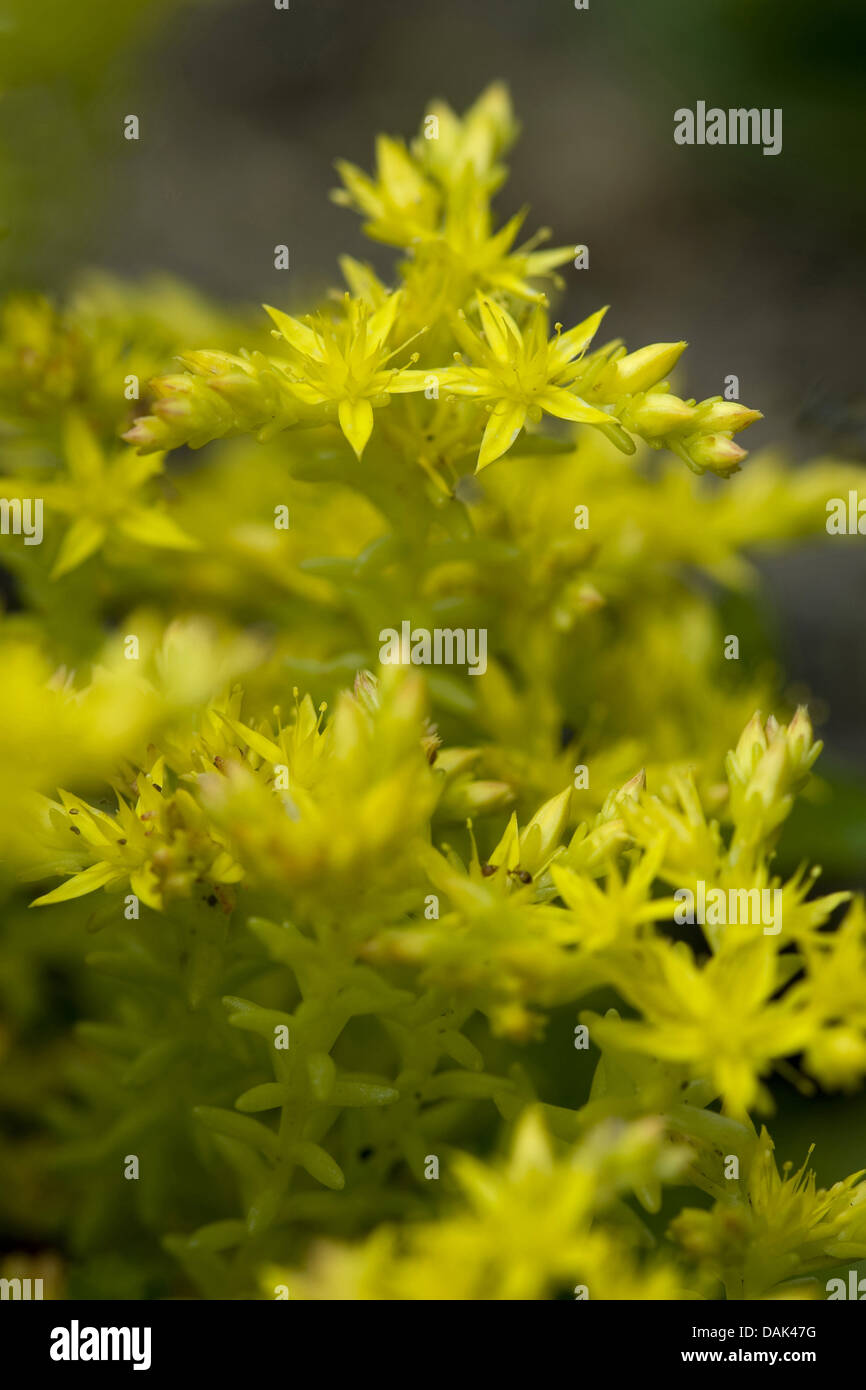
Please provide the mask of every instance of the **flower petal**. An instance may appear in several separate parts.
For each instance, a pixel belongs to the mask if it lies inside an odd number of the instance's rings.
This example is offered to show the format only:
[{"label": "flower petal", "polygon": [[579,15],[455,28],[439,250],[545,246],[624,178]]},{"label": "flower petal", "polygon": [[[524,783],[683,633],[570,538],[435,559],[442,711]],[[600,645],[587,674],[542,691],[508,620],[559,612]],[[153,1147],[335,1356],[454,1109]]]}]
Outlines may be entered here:
[{"label": "flower petal", "polygon": [[401,292],[397,291],[389,296],[385,303],[378,308],[369,319],[367,330],[367,338],[370,352],[378,351],[382,348],[388,337],[393,326],[397,310],[401,302],[402,297]]},{"label": "flower petal", "polygon": [[595,335],[607,311],[607,305],[574,327],[559,336],[558,340],[551,345],[551,358],[561,368],[585,349]]},{"label": "flower petal", "polygon": [[101,547],[106,537],[106,530],[105,526],[89,517],[82,517],[75,521],[65,535],[51,573],[51,578],[56,579],[78,567]]},{"label": "flower petal", "polygon": [[527,412],[526,405],[506,401],[499,403],[491,413],[483,437],[476,470],[478,472],[501,456],[511,447],[517,434],[524,424]]},{"label": "flower petal", "polygon": [[373,410],[369,400],[365,398],[354,400],[344,399],[339,402],[338,409],[339,423],[343,433],[359,459],[369,439],[373,426]]},{"label": "flower petal", "polygon": [[478,295],[479,314],[488,346],[498,360],[509,363],[513,354],[513,346],[520,346],[522,342],[521,331],[512,317],[500,306],[485,297]]},{"label": "flower petal", "polygon": [[265,309],[287,342],[298,351],[308,356],[314,357],[318,360],[322,359],[321,346],[318,337],[314,331],[298,320],[279,310],[264,304]]},{"label": "flower petal", "polygon": [[199,542],[185,533],[172,518],[154,508],[133,508],[118,520],[118,529],[131,539],[143,544],[166,548],[192,550],[200,548]]},{"label": "flower petal", "polygon": [[382,373],[383,380],[381,389],[389,394],[408,393],[426,389],[431,380],[437,379],[441,387],[443,380],[443,373],[427,369],[423,370],[408,368],[404,368],[393,374],[386,372]]},{"label": "flower petal", "polygon": [[29,906],[46,905],[74,899],[87,894],[113,881],[117,881],[125,877],[125,872],[114,865],[103,862],[98,862],[79,873],[74,875],[56,888],[34,900]]},{"label": "flower petal", "polygon": [[549,387],[536,397],[537,403],[547,412],[559,418],[579,423],[611,424],[611,417],[603,411],[589,405],[578,397],[560,387]]},{"label": "flower petal", "polygon": [[81,415],[73,411],[67,418],[64,427],[64,448],[71,476],[81,483],[95,482],[103,470],[104,464],[102,452],[94,433]]}]

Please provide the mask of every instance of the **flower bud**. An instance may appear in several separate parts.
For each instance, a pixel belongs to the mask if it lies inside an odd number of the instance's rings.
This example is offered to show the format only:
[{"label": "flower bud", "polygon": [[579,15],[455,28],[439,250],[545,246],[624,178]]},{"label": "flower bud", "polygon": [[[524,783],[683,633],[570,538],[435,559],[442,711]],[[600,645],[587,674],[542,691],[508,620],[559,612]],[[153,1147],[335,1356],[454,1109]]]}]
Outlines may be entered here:
[{"label": "flower bud", "polygon": [[813,742],[813,730],[807,707],[799,706],[784,734],[788,755],[794,777],[799,779],[808,772],[821,750],[821,742]]},{"label": "flower bud", "polygon": [[615,795],[615,801],[620,802],[628,799],[638,801],[642,792],[646,789],[646,770],[642,767],[636,774],[623,785]]},{"label": "flower bud", "polygon": [[354,698],[358,700],[369,714],[374,714],[379,707],[378,681],[375,675],[368,670],[356,672],[353,689]]},{"label": "flower bud", "polygon": [[559,843],[567,825],[570,801],[571,789],[567,787],[562,793],[546,802],[533,817],[520,836],[520,867],[534,874],[544,866]]},{"label": "flower bud", "polygon": [[463,748],[446,748],[441,750],[437,759],[437,771],[452,779],[462,774],[468,773],[479,758],[479,750]]},{"label": "flower bud", "polygon": [[602,375],[597,386],[604,399],[613,401],[624,395],[632,395],[647,390],[664,379],[672,370],[687,345],[685,341],[673,343],[663,343],[648,345],[614,361]]},{"label": "flower bud", "polygon": [[769,807],[783,798],[789,791],[789,783],[785,742],[778,740],[769,745],[766,751],[760,758],[748,782],[745,795],[748,802],[757,796],[765,807]]},{"label": "flower bud", "polygon": [[514,791],[507,783],[496,781],[480,781],[463,781],[447,789],[440,800],[438,809],[440,814],[456,821],[460,821],[501,811],[511,806],[515,799]]},{"label": "flower bud", "polygon": [[748,781],[758,761],[767,748],[767,741],[760,711],[756,711],[745,727],[734,751],[728,755],[728,768],[735,776],[742,785]]},{"label": "flower bud", "polygon": [[690,460],[699,471],[711,471],[723,477],[739,470],[740,463],[746,456],[746,451],[724,434],[699,435],[685,442],[686,451]]},{"label": "flower bud", "polygon": [[167,423],[151,415],[138,417],[131,428],[121,436],[124,440],[139,450],[141,454],[170,450],[175,444]]},{"label": "flower bud", "polygon": [[663,392],[645,393],[631,402],[622,417],[624,425],[646,438],[663,437],[686,427],[694,421],[695,413],[694,408],[677,396]]},{"label": "flower bud", "polygon": [[723,431],[737,432],[763,418],[762,412],[750,408],[740,403],[716,399],[704,403],[696,408],[696,417],[701,429],[710,432]]},{"label": "flower bud", "polygon": [[588,613],[604,607],[607,601],[594,584],[583,582],[578,587],[574,596],[574,602],[579,611]]},{"label": "flower bud", "polygon": [[854,1088],[861,1079],[866,1065],[866,1042],[858,1029],[844,1025],[823,1030],[810,1045],[806,1054],[806,1066],[809,1072],[820,1080],[829,1089]]},{"label": "flower bud", "polygon": [[222,373],[239,363],[239,359],[225,352],[217,350],[196,350],[186,352],[180,355],[178,360],[191,371],[198,375],[208,375]]}]

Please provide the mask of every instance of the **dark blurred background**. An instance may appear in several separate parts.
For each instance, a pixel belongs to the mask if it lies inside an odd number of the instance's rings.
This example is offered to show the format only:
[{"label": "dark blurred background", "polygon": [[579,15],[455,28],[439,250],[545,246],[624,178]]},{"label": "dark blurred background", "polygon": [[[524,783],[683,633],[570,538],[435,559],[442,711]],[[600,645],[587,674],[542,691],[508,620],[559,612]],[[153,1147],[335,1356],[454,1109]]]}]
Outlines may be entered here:
[{"label": "dark blurred background", "polygon": [[[337,279],[336,255],[347,250],[388,270],[392,253],[364,241],[357,218],[329,202],[335,155],[371,167],[374,132],[414,135],[427,99],[440,95],[461,111],[494,78],[508,81],[523,128],[500,209],[533,205],[526,227],[552,226],[555,244],[587,243],[591,269],[570,272],[562,317],[579,316],[608,301],[609,324],[631,344],[684,337],[692,344],[680,382],[697,397],[719,393],[729,372],[739,376],[742,399],[763,409],[767,419],[749,432],[750,448],[779,443],[797,460],[821,454],[866,461],[866,402],[861,367],[866,275],[861,232],[866,211],[864,67],[866,8],[859,0],[595,0],[582,12],[569,0],[291,0],[287,12],[267,0],[49,0],[0,2],[0,187],[10,226],[3,244],[5,284],[61,291],[86,267],[107,267],[128,276],[166,269],[223,298],[246,303],[268,299],[299,308]],[[793,680],[828,698],[830,757],[866,769],[864,600],[866,571],[863,544],[852,540],[765,562],[769,615]],[[708,105],[783,108],[784,144],[777,158],[752,147],[678,147],[673,140],[673,112],[702,98]],[[123,117],[134,112],[141,121],[139,142],[122,138]],[[291,273],[273,270],[273,247],[290,246]]]}]

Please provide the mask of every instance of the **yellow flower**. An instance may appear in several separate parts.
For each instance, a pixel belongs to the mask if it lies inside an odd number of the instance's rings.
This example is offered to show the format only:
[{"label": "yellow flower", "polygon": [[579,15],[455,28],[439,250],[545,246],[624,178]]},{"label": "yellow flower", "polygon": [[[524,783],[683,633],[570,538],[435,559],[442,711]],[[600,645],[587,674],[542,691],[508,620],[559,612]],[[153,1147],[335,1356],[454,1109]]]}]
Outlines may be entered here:
[{"label": "yellow flower", "polygon": [[373,428],[373,408],[388,404],[390,394],[423,389],[424,374],[386,365],[406,344],[391,348],[387,345],[402,296],[397,291],[372,313],[365,302],[346,296],[344,317],[330,320],[321,315],[302,321],[270,306],[265,306],[288,347],[287,364],[291,392],[304,406],[336,405],[340,429],[360,459]]},{"label": "yellow flower", "polygon": [[[423,391],[428,401],[439,401],[440,385],[448,392],[441,405],[424,411],[407,402],[388,431],[390,445],[426,472],[439,493],[450,494],[449,472],[461,472],[484,407],[489,414],[477,463],[480,470],[506,453],[527,420],[538,425],[543,414],[598,427],[623,453],[634,454],[636,434],[654,449],[671,448],[695,472],[726,476],[738,470],[745,453],[731,436],[760,417],[758,412],[716,397],[700,403],[672,396],[663,378],[676,364],[685,342],[651,344],[630,353],[617,340],[587,354],[586,350],[605,310],[550,340],[541,279],[563,285],[554,270],[572,257],[572,247],[538,249],[547,229],[517,246],[525,209],[496,228],[489,198],[505,177],[500,158],[517,133],[506,90],[494,84],[460,120],[445,104],[433,104],[411,149],[387,136],[379,138],[375,179],[344,162],[337,164],[345,185],[334,197],[366,214],[365,232],[408,253],[398,268],[402,287],[390,297],[372,270],[344,257],[341,267],[353,293],[342,320],[326,314],[302,320],[268,309],[290,348],[286,362],[258,353],[188,353],[181,359],[190,370],[151,381],[152,413],[139,418],[124,438],[146,450],[201,444],[230,434],[253,433],[261,442],[284,430],[323,422],[336,413],[343,432],[359,458],[372,433],[374,408],[387,403],[391,394]],[[398,350],[425,333],[425,371],[388,367]],[[456,341],[471,360],[449,367],[437,367]],[[482,331],[469,326],[465,311],[477,299]],[[517,319],[491,297],[523,302]],[[533,447],[540,454],[558,442],[542,440]]]},{"label": "yellow flower", "polygon": [[772,938],[726,939],[726,948],[700,967],[687,946],[660,939],[635,945],[610,965],[610,977],[623,995],[644,1017],[639,1021],[604,1019],[595,1024],[598,1040],[687,1066],[693,1078],[711,1078],[714,1093],[722,1097],[730,1114],[741,1116],[758,1103],[766,1110],[769,1097],[759,1081],[775,1060],[793,1056],[807,1044],[814,1032],[814,1019],[805,1007],[802,991],[790,991],[780,999],[774,998],[785,977]]},{"label": "yellow flower", "polygon": [[70,412],[65,423],[64,440],[69,477],[61,482],[44,483],[31,480],[25,484],[18,480],[15,486],[31,491],[36,488],[49,509],[55,509],[75,518],[62,541],[50,576],[56,580],[78,567],[99,550],[110,536],[119,535],[140,544],[178,550],[194,550],[199,548],[198,542],[188,536],[166,512],[143,501],[141,495],[149,480],[163,471],[163,456],[159,454],[140,455],[132,448],[121,450],[109,456],[104,453],[91,429],[80,415]]},{"label": "yellow flower", "polygon": [[542,805],[522,831],[514,814],[485,862],[480,862],[476,848],[467,870],[453,853],[444,854],[427,845],[417,847],[417,855],[435,891],[449,903],[440,920],[381,930],[365,948],[365,958],[377,963],[394,961],[422,966],[425,981],[455,992],[470,991],[498,1034],[525,1040],[537,1031],[538,1019],[526,1002],[550,1002],[578,994],[580,987],[599,982],[591,961],[562,949],[572,945],[577,935],[567,914],[546,904],[554,892],[548,870],[563,853],[561,840],[567,824],[571,789],[566,790]]},{"label": "yellow flower", "polygon": [[807,1169],[808,1157],[794,1174],[787,1163],[780,1175],[769,1134],[763,1128],[740,1184],[745,1201],[721,1200],[709,1211],[686,1209],[671,1224],[670,1233],[685,1252],[724,1283],[727,1298],[758,1299],[787,1291],[784,1281],[802,1277],[866,1256],[866,1188],[860,1171],[826,1189],[817,1188],[815,1173]]},{"label": "yellow flower", "polygon": [[578,363],[606,311],[602,309],[566,333],[558,333],[549,341],[547,313],[539,306],[534,307],[524,332],[505,309],[480,294],[477,303],[484,336],[472,329],[463,314],[459,316],[454,325],[455,336],[474,363],[447,369],[441,383],[453,393],[493,405],[483,436],[477,467],[478,472],[508,451],[528,417],[537,422],[544,412],[569,421],[610,426],[611,418],[568,390],[580,373]]},{"label": "yellow flower", "polygon": [[408,152],[403,144],[383,136],[376,144],[377,174],[375,181],[344,160],[336,164],[346,187],[332,194],[336,202],[355,208],[369,218],[363,229],[374,239],[410,249],[413,258],[404,268],[409,301],[416,313],[424,306],[421,320],[429,324],[464,303],[476,289],[505,291],[522,299],[541,301],[545,296],[527,282],[546,276],[573,256],[570,246],[538,252],[535,246],[549,234],[545,229],[516,250],[512,248],[526,214],[523,210],[495,232],[488,198],[504,180],[506,171],[497,159],[512,143],[518,131],[507,92],[501,83],[487,89],[461,120],[445,103],[432,103],[425,116],[421,133]]},{"label": "yellow flower", "polygon": [[479,196],[476,188],[467,186],[451,197],[440,237],[427,240],[414,249],[414,257],[404,266],[405,284],[410,303],[422,308],[432,321],[469,301],[474,293],[503,293],[525,301],[546,304],[547,298],[542,290],[533,288],[532,281],[551,277],[560,288],[564,282],[552,272],[571,258],[572,248],[536,249],[550,234],[542,228],[520,246],[513,246],[526,216],[526,209],[516,214],[498,230],[494,230],[492,215],[487,201]]},{"label": "yellow flower", "polygon": [[806,1051],[803,1067],[827,1089],[843,1088],[853,1091],[859,1086],[866,1071],[866,913],[862,899],[857,899],[852,904],[844,920],[834,933],[819,932],[804,940],[804,954],[809,967],[812,1007],[823,1022],[821,1030],[816,1032]]},{"label": "yellow flower", "polygon": [[811,768],[824,746],[818,741],[813,741],[812,725],[806,707],[800,706],[789,726],[780,725],[772,715],[762,725],[760,712],[756,713],[743,732],[736,749],[728,754],[726,764],[730,793],[730,811],[736,827],[730,850],[731,863],[747,863],[758,845],[776,832],[793,807],[795,795],[807,784]]},{"label": "yellow flower", "polygon": [[469,174],[488,192],[495,190],[505,178],[506,168],[496,161],[513,143],[519,131],[505,84],[492,83],[460,119],[446,102],[434,101],[428,105],[422,125],[422,133],[412,143],[412,153],[420,166],[445,188],[460,185]]},{"label": "yellow flower", "polygon": [[60,804],[47,803],[47,818],[56,833],[58,843],[71,832],[79,839],[81,859],[91,860],[86,866],[69,864],[61,852],[52,865],[56,872],[77,869],[63,884],[34,900],[30,906],[42,906],[77,898],[101,888],[117,887],[127,880],[131,890],[145,905],[159,911],[179,898],[192,897],[196,885],[206,881],[226,910],[231,909],[231,899],[221,892],[221,885],[237,884],[243,875],[218,833],[211,828],[194,797],[184,788],[168,789],[165,760],[160,756],[148,771],[137,775],[135,802],[119,797],[116,817],[108,815],[67,792],[60,791]]},{"label": "yellow flower", "polygon": [[358,1246],[318,1245],[306,1269],[291,1272],[274,1265],[263,1270],[260,1285],[270,1298],[276,1285],[288,1286],[292,1299],[511,1300],[542,1299],[564,1294],[593,1299],[672,1299],[682,1296],[675,1270],[659,1261],[638,1261],[638,1230],[625,1224],[603,1226],[593,1219],[616,1205],[620,1197],[649,1182],[671,1180],[681,1168],[683,1151],[663,1146],[661,1128],[650,1119],[627,1126],[613,1124],[596,1126],[578,1146],[557,1153],[535,1108],[527,1110],[518,1120],[509,1156],[491,1164],[460,1154],[453,1166],[462,1204],[441,1220],[410,1224],[404,1231],[383,1227]]},{"label": "yellow flower", "polygon": [[332,199],[339,204],[356,209],[368,217],[363,229],[372,239],[396,246],[404,246],[435,233],[440,207],[440,192],[423,174],[402,143],[385,136],[379,136],[376,142],[377,176],[375,181],[347,161],[339,160],[335,165],[346,187],[332,192]]}]

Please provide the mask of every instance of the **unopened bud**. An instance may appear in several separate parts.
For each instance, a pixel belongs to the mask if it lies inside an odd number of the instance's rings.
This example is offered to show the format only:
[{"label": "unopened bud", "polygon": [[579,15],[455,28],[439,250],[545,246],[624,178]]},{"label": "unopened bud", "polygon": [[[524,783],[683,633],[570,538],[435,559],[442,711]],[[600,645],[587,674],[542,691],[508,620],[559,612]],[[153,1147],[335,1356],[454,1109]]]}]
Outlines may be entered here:
[{"label": "unopened bud", "polygon": [[813,730],[807,707],[799,706],[786,731],[785,735],[788,752],[794,772],[801,775],[811,767],[821,749],[821,744],[813,742]]},{"label": "unopened bud", "polygon": [[576,606],[583,612],[591,612],[606,606],[606,599],[592,583],[586,582],[579,585],[575,597]]},{"label": "unopened bud", "polygon": [[179,360],[190,370],[199,375],[206,375],[220,373],[227,371],[237,359],[224,352],[216,350],[194,350],[180,355]]},{"label": "unopened bud", "polygon": [[520,835],[519,845],[520,849],[519,860],[521,867],[534,874],[540,870],[548,860],[561,839],[567,824],[570,801],[571,789],[567,789],[543,805]]},{"label": "unopened bud", "polygon": [[756,795],[767,808],[788,792],[786,745],[782,740],[778,740],[769,746],[758,762],[746,789],[746,797],[750,800]]},{"label": "unopened bud", "polygon": [[649,389],[666,378],[676,364],[687,345],[685,341],[673,343],[662,343],[649,345],[618,359],[611,364],[600,380],[600,385],[605,399],[614,400],[623,395],[632,395]]},{"label": "unopened bud", "polygon": [[743,783],[747,782],[758,761],[767,748],[767,741],[760,711],[754,714],[745,727],[740,737],[735,750],[729,756],[730,761],[734,764],[738,779]]},{"label": "unopened bud", "polygon": [[662,437],[682,429],[693,423],[695,416],[695,409],[677,396],[663,392],[646,393],[632,402],[623,414],[623,423],[637,433],[647,438]]},{"label": "unopened bud", "polygon": [[446,748],[441,750],[437,759],[437,771],[451,778],[469,771],[479,758],[479,751],[474,749],[458,748]]},{"label": "unopened bud", "polygon": [[726,435],[717,434],[700,435],[686,442],[688,457],[699,471],[711,471],[723,477],[738,470],[741,462],[746,456],[746,451]]},{"label": "unopened bud", "polygon": [[480,781],[464,782],[448,789],[439,804],[439,811],[456,820],[462,820],[500,811],[509,807],[515,800],[513,789],[506,783],[497,781]]},{"label": "unopened bud", "polygon": [[353,692],[355,697],[369,713],[373,714],[379,708],[378,683],[376,676],[368,670],[362,670],[355,674]]},{"label": "unopened bud", "polygon": [[122,435],[123,439],[142,453],[150,453],[171,448],[173,443],[171,433],[166,423],[151,415],[138,417],[131,428]]},{"label": "unopened bud", "polygon": [[646,787],[646,772],[643,768],[628,781],[618,791],[615,796],[615,801],[620,802],[626,799],[638,801],[641,793]]},{"label": "unopened bud", "polygon": [[696,408],[696,417],[702,430],[713,431],[728,431],[736,433],[763,418],[762,412],[747,407],[739,403],[717,399]]}]

